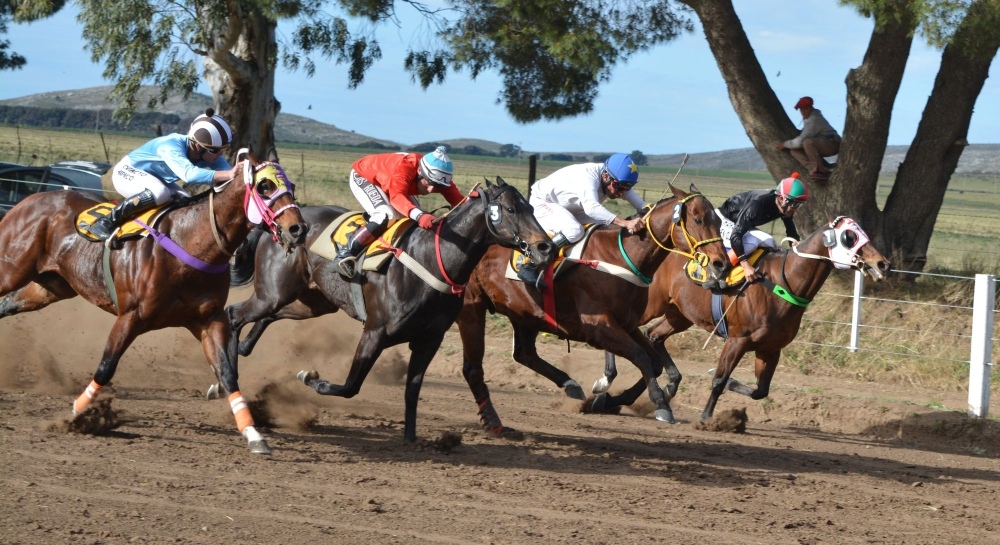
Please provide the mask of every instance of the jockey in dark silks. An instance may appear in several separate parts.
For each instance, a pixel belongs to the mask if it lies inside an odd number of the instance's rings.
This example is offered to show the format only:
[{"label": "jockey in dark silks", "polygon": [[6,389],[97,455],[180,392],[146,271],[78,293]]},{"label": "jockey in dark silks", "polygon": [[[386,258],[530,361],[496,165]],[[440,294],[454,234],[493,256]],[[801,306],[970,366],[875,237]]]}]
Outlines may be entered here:
[{"label": "jockey in dark silks", "polygon": [[716,211],[722,220],[720,232],[733,265],[742,265],[747,282],[754,282],[759,276],[748,261],[749,255],[760,246],[778,249],[772,236],[756,228],[759,226],[781,218],[788,236],[798,241],[799,235],[792,219],[798,207],[808,200],[809,195],[807,187],[798,178],[798,173],[794,173],[791,177],[783,179],[775,189],[751,190],[734,195],[725,201]]}]

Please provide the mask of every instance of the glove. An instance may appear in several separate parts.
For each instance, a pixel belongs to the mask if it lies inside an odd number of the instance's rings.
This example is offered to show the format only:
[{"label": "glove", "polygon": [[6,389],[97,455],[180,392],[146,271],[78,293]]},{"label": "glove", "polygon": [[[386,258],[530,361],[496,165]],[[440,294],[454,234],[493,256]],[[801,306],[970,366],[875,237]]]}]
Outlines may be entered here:
[{"label": "glove", "polygon": [[419,216],[417,221],[419,226],[423,229],[431,229],[434,224],[434,216],[428,213],[424,213]]}]

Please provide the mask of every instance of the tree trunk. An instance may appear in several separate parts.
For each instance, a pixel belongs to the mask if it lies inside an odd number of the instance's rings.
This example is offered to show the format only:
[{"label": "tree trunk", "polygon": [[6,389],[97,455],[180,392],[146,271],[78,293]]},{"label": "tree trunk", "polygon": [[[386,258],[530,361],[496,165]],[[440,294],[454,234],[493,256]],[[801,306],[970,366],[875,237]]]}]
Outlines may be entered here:
[{"label": "tree trunk", "polygon": [[751,141],[763,158],[768,170],[777,181],[788,176],[791,172],[799,170],[801,166],[790,155],[777,149],[777,143],[797,136],[796,126],[788,116],[767,80],[730,0],[679,0],[695,10],[701,22],[704,33],[727,87],[730,100]]},{"label": "tree trunk", "polygon": [[274,71],[277,55],[277,44],[275,36],[276,23],[257,13],[243,13],[241,19],[235,16],[229,20],[230,26],[216,41],[217,45],[204,60],[205,79],[212,91],[217,113],[227,120],[234,132],[234,138],[229,157],[231,162],[240,148],[247,147],[261,160],[274,150],[274,122],[281,105],[274,97],[275,78]]},{"label": "tree trunk", "polygon": [[926,264],[928,247],[949,181],[968,142],[966,138],[975,103],[989,74],[989,68],[1000,47],[1000,26],[993,24],[980,24],[1000,14],[996,5],[984,6],[985,1],[978,1],[970,6],[970,11],[958,28],[951,44],[944,49],[941,66],[913,141],[899,170],[885,206],[886,233],[893,260],[899,269],[921,271]]}]

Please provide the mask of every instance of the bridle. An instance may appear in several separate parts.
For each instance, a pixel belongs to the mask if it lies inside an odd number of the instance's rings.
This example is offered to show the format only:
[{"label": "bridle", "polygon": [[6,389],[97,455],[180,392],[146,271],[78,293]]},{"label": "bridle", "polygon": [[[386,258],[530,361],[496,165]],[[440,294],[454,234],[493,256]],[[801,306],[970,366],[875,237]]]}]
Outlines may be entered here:
[{"label": "bridle", "polygon": [[[691,251],[686,252],[675,247],[670,248],[656,236],[652,229],[650,220],[653,212],[660,203],[655,203],[644,216],[643,219],[647,232],[655,244],[665,251],[681,254],[691,259],[696,259],[704,254],[697,249],[708,244],[721,241],[721,237],[716,237],[697,241],[687,230],[684,219],[684,207],[685,203],[695,197],[704,196],[700,193],[691,193],[676,202],[673,209],[668,238],[672,243],[674,234],[673,225],[680,227],[681,232]],[[623,235],[624,229],[619,231],[618,240],[619,250],[625,261],[634,274],[647,284],[652,283],[652,279],[647,277],[641,273],[628,256],[623,246]]]},{"label": "bridle", "polygon": [[[280,238],[281,228],[275,221],[281,214],[290,209],[300,208],[294,201],[294,186],[278,163],[267,161],[253,166],[248,158],[244,159],[243,178],[245,189],[243,204],[244,212],[249,222],[255,225],[266,224],[274,241],[284,246],[284,241]],[[215,219],[213,198],[215,193],[220,193],[234,180],[230,180],[212,188],[209,198],[210,213],[212,232],[218,246],[223,253],[230,257],[234,255],[227,250],[223,242]],[[256,182],[257,175],[267,175],[278,188],[266,199],[260,195]],[[292,202],[274,211],[270,208],[280,197],[287,194],[292,196]],[[250,152],[246,147],[237,152],[237,158]]]},{"label": "bridle", "polygon": [[[491,189],[478,189],[478,184],[469,194],[477,193],[481,196],[484,192],[487,197],[482,199],[484,206],[484,216],[488,231],[502,245],[506,247],[517,247],[523,254],[530,255],[530,245],[518,235],[516,230],[508,224],[505,209],[499,201],[500,196],[506,191],[514,189],[512,185],[496,186],[500,189],[493,195]],[[445,268],[440,245],[441,237],[441,230],[444,220],[438,222],[435,232],[435,250],[438,267],[441,274],[453,294],[461,297],[464,293],[464,285],[458,284],[451,279]],[[509,237],[500,234],[498,227],[503,226],[513,234]],[[516,210],[512,207],[507,207],[506,213],[517,215]]]}]

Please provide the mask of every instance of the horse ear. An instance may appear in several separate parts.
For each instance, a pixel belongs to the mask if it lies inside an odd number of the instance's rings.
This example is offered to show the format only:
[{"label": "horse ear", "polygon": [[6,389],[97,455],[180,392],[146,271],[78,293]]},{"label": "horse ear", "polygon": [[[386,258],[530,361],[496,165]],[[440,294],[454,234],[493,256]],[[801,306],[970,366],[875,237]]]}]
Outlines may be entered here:
[{"label": "horse ear", "polygon": [[279,158],[275,147],[272,146],[268,151],[267,156],[267,161],[272,162],[279,163]]},{"label": "horse ear", "polygon": [[689,189],[690,192],[694,194],[701,194],[701,191],[693,184],[695,183],[691,183]]},{"label": "horse ear", "polygon": [[671,184],[673,183],[668,182],[668,185],[674,196],[679,199],[682,199],[688,195],[682,190],[676,187]]},{"label": "horse ear", "polygon": [[487,178],[484,175],[484,180],[488,188],[493,187],[494,184]]},{"label": "horse ear", "polygon": [[506,185],[506,183],[498,174],[496,177],[496,182],[498,186]]}]

